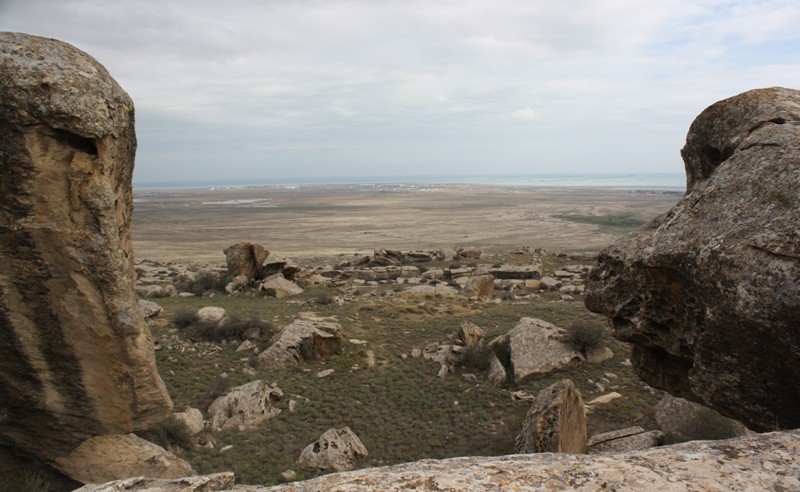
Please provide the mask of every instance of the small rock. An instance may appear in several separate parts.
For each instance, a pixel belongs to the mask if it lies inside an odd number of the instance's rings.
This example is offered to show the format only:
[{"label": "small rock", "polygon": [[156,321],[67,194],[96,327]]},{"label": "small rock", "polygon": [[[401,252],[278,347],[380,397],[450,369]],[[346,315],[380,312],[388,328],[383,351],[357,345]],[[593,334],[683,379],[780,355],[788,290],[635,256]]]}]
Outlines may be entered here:
[{"label": "small rock", "polygon": [[336,371],[333,369],[327,369],[316,373],[316,377],[319,378],[324,378],[334,373]]}]

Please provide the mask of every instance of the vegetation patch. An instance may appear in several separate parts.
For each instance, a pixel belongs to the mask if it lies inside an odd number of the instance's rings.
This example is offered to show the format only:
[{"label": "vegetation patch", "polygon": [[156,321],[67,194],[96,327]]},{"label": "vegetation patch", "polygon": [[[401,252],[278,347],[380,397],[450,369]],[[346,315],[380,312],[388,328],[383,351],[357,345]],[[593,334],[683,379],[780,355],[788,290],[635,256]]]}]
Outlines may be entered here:
[{"label": "vegetation patch", "polygon": [[562,214],[555,214],[552,218],[573,222],[587,224],[592,224],[605,227],[620,229],[637,229],[647,222],[630,214],[602,215]]}]

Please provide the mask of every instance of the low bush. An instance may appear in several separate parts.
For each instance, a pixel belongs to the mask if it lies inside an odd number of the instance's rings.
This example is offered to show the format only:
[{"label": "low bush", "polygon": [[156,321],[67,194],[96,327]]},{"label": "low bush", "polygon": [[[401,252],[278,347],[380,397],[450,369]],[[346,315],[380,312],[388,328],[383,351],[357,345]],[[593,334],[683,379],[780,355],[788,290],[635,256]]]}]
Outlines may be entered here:
[{"label": "low bush", "polygon": [[0,478],[0,492],[49,492],[50,486],[44,474],[26,470],[17,475],[7,475]]},{"label": "low bush", "polygon": [[591,350],[602,346],[603,336],[604,331],[602,326],[596,323],[589,321],[581,320],[573,323],[566,329],[566,334],[563,341],[571,346],[585,355]]},{"label": "low bush", "polygon": [[194,445],[191,432],[183,421],[170,417],[151,428],[136,433],[139,437],[156,444],[166,449],[171,449],[180,448],[186,450],[191,449]]},{"label": "low bush", "polygon": [[231,383],[229,377],[217,377],[214,381],[200,396],[199,407],[205,410],[218,398],[228,392],[231,387]]},{"label": "low bush", "polygon": [[483,372],[486,371],[490,368],[492,359],[494,355],[493,351],[489,346],[483,345],[467,346],[462,355],[461,365],[465,368]]},{"label": "low bush", "polygon": [[226,316],[220,323],[200,321],[195,316],[194,321],[181,327],[184,335],[193,341],[221,342],[225,340],[239,340],[265,338],[271,337],[274,332],[274,328],[272,324],[254,317],[249,317],[237,315]]},{"label": "low bush", "polygon": [[208,292],[223,292],[228,282],[226,277],[215,272],[199,272],[192,279],[184,278],[174,283],[177,290],[184,292],[190,292],[198,296],[201,296]]},{"label": "low bush", "polygon": [[184,309],[177,312],[173,315],[172,320],[173,325],[179,328],[186,328],[198,322],[196,311]]}]

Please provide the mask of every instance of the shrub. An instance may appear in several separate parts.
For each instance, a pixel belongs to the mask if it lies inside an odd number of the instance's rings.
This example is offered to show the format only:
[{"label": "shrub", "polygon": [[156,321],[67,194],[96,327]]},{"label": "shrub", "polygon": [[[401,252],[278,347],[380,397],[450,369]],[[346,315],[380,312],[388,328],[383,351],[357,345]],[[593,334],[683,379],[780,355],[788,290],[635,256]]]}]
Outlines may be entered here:
[{"label": "shrub", "polygon": [[26,470],[18,475],[8,475],[0,478],[0,492],[49,492],[50,486],[46,478],[42,473]]},{"label": "shrub", "polygon": [[181,289],[193,293],[198,296],[201,296],[210,291],[223,292],[227,283],[227,279],[215,272],[199,272],[193,279],[180,284]]},{"label": "shrub", "polygon": [[200,395],[199,408],[207,409],[217,398],[227,393],[231,386],[230,378],[226,377],[217,377],[208,389]]},{"label": "shrub", "polygon": [[149,429],[137,432],[137,435],[142,438],[158,445],[166,449],[173,449],[176,447],[188,450],[193,447],[193,442],[191,432],[183,421],[170,417]]},{"label": "shrub", "polygon": [[462,354],[462,359],[461,364],[465,368],[483,372],[489,370],[493,355],[493,350],[489,347],[485,345],[475,345],[466,347]]},{"label": "shrub", "polygon": [[237,340],[242,341],[246,339],[251,339],[270,337],[273,333],[274,329],[272,324],[253,317],[248,317],[236,315],[232,315],[225,318],[218,323],[199,321],[195,317],[193,322],[183,327],[183,331],[186,336],[193,341],[199,341],[220,342],[224,340]]},{"label": "shrub", "polygon": [[186,328],[198,322],[196,311],[190,310],[182,310],[177,312],[173,315],[172,320],[173,325],[179,328]]},{"label": "shrub", "polygon": [[563,341],[584,354],[584,355],[591,350],[602,346],[603,332],[604,331],[602,326],[590,321],[581,320],[575,322],[566,329],[566,334]]}]

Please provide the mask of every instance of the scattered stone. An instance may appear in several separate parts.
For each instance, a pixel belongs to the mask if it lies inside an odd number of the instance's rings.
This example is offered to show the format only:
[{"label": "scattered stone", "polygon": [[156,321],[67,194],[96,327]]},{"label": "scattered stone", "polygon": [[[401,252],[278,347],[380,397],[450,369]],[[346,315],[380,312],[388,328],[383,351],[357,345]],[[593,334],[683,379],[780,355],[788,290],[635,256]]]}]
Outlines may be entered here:
[{"label": "scattered stone", "polygon": [[158,317],[163,311],[163,308],[158,304],[154,302],[142,299],[138,299],[138,304],[144,318],[149,319]]},{"label": "scattered stone", "polygon": [[586,362],[589,364],[599,364],[614,357],[614,353],[607,347],[604,346],[591,349],[586,353]]},{"label": "scattered stone", "polygon": [[268,295],[281,299],[287,297],[299,295],[303,293],[303,289],[293,282],[284,278],[282,274],[277,273],[265,278],[259,285],[258,290],[260,292],[264,292]]},{"label": "scattered stone", "polygon": [[276,404],[283,399],[283,393],[275,384],[271,384],[261,380],[256,380],[232,389],[224,395],[216,399],[208,408],[209,424],[214,431],[235,427],[242,429],[252,427],[278,415],[281,411]]},{"label": "scattered stone", "polygon": [[500,386],[506,383],[508,379],[508,375],[506,369],[502,364],[493,351],[490,354],[490,361],[489,368],[487,372],[487,380],[496,386]]},{"label": "scattered stone", "polygon": [[343,349],[343,340],[338,323],[321,321],[296,320],[276,334],[270,342],[270,346],[261,353],[258,358],[261,365],[266,368],[280,368],[296,366],[303,360],[319,360],[335,354],[341,353]]},{"label": "scattered stone", "polygon": [[466,247],[458,249],[458,255],[464,258],[471,259],[480,259],[482,255],[482,251],[478,248],[472,247]]},{"label": "scattered stone", "polygon": [[257,350],[257,348],[255,344],[250,340],[245,340],[237,347],[236,352],[252,351]]},{"label": "scattered stone", "polygon": [[374,368],[376,364],[376,360],[375,356],[374,351],[370,350],[367,350],[365,355],[366,359],[365,365],[369,368]]},{"label": "scattered stone", "polygon": [[317,441],[304,448],[298,460],[298,464],[305,468],[319,470],[334,470],[338,472],[351,470],[367,456],[368,452],[356,434],[348,426],[340,429],[330,429],[321,435]]},{"label": "scattered stone", "polygon": [[291,481],[295,480],[297,477],[297,473],[293,470],[289,469],[281,473],[281,476],[283,480],[288,482]]},{"label": "scattered stone", "polygon": [[225,292],[229,294],[243,289],[247,287],[252,279],[247,277],[246,275],[238,275],[231,280],[225,287]]},{"label": "scattered stone", "polygon": [[216,324],[220,322],[225,316],[226,312],[224,308],[218,307],[209,306],[201,308],[197,311],[196,316],[198,321]]},{"label": "scattered stone", "polygon": [[332,369],[327,369],[316,373],[316,377],[319,378],[323,378],[327,377],[331,375],[335,372],[335,370],[331,368]]},{"label": "scattered stone", "polygon": [[471,294],[482,300],[489,300],[494,299],[495,294],[494,287],[494,278],[490,275],[477,275],[469,278],[469,280],[463,287],[465,293]]},{"label": "scattered stone", "polygon": [[515,449],[517,453],[536,453],[549,452],[572,453],[586,453],[587,436],[585,410],[582,398],[579,392],[570,379],[564,379],[539,392],[526,415],[522,431],[516,438]]},{"label": "scattered stone", "polygon": [[640,427],[637,426],[629,428],[598,434],[590,438],[587,443],[588,454],[612,452],[634,451],[648,449],[661,445],[664,440],[664,436],[663,432],[657,430],[647,431]]},{"label": "scattered stone", "polygon": [[69,477],[83,483],[100,483],[132,477],[163,478],[175,478],[196,474],[188,463],[162,448],[133,434],[123,435],[103,435],[90,438],[82,443],[70,453],[55,460],[55,467]]},{"label": "scattered stone", "polygon": [[554,290],[558,288],[561,284],[559,280],[553,277],[545,276],[540,279],[540,288],[550,290]]},{"label": "scattered stone", "polygon": [[348,339],[349,343],[359,346],[366,345],[369,343],[365,340],[355,339]]},{"label": "scattered stone", "polygon": [[410,354],[411,358],[419,358],[423,356],[423,352],[422,349],[417,348],[413,348]]},{"label": "scattered stone", "polygon": [[595,398],[588,402],[586,405],[591,407],[592,406],[611,403],[610,402],[622,397],[621,393],[615,392],[612,392],[605,394]]},{"label": "scattered stone", "polygon": [[221,448],[220,449],[220,453],[223,453],[228,451],[234,448],[234,445],[227,445]]}]

